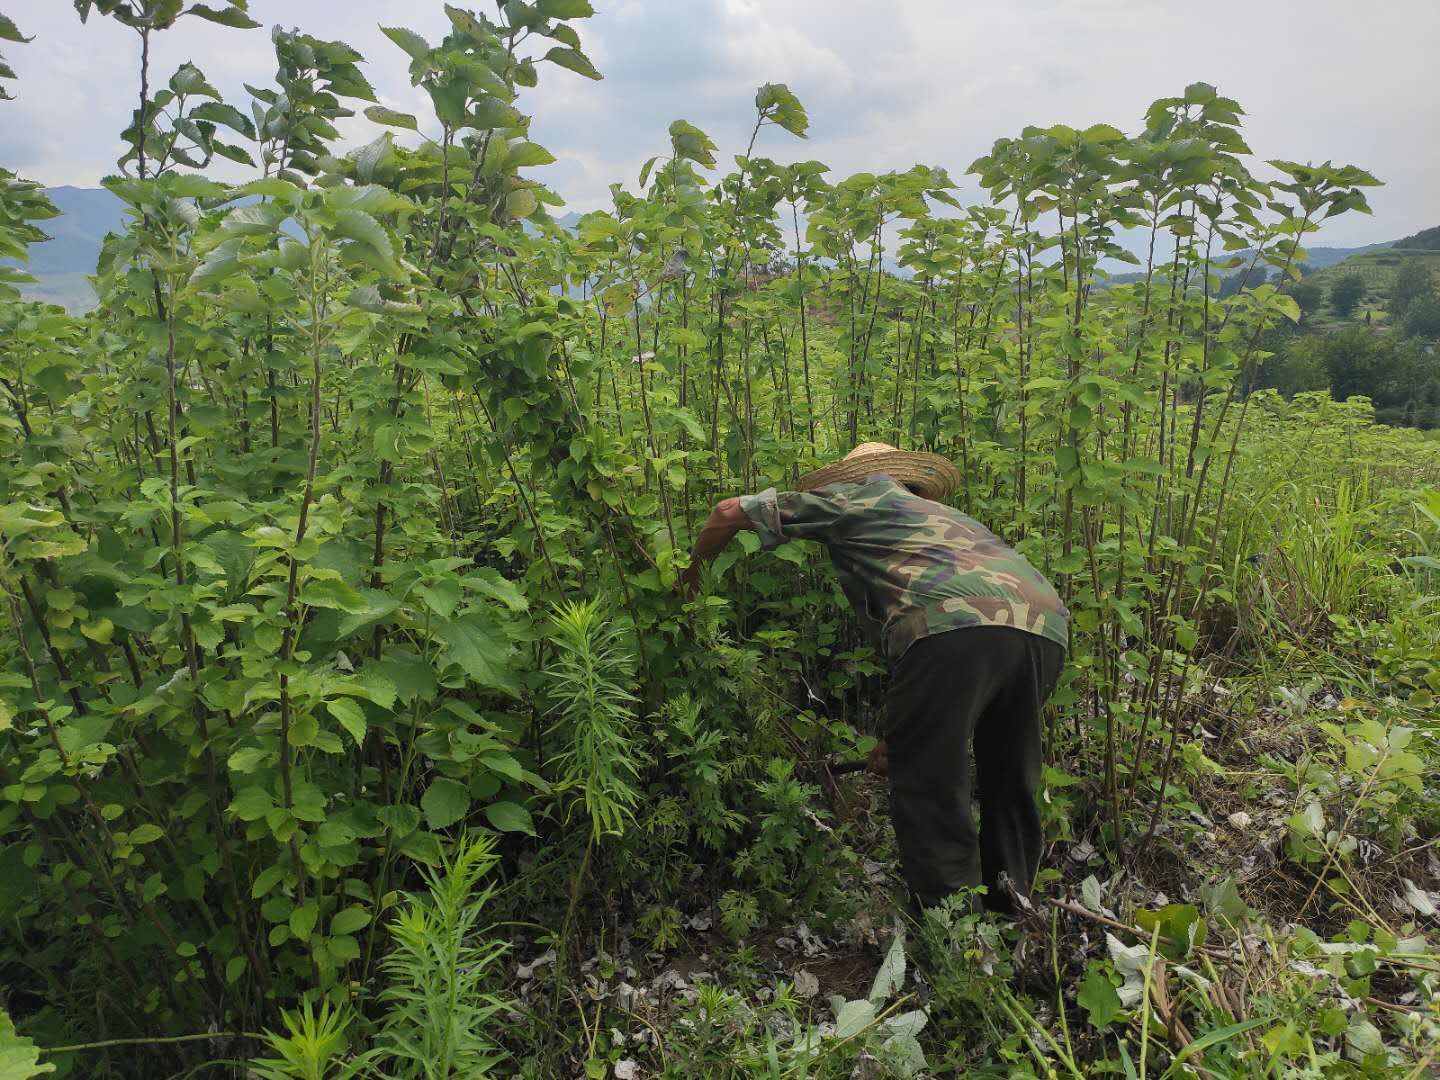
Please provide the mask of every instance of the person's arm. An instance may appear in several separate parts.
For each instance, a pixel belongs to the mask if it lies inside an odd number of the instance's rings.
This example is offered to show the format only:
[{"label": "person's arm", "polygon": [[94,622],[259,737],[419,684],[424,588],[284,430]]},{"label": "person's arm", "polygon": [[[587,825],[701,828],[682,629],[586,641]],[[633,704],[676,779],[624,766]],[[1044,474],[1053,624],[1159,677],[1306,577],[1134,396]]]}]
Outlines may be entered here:
[{"label": "person's arm", "polygon": [[681,574],[680,583],[681,589],[685,596],[692,597],[697,589],[702,566],[715,558],[728,544],[740,530],[753,528],[751,521],[741,508],[739,498],[724,499],[714,507],[698,535],[692,553],[690,566]]}]

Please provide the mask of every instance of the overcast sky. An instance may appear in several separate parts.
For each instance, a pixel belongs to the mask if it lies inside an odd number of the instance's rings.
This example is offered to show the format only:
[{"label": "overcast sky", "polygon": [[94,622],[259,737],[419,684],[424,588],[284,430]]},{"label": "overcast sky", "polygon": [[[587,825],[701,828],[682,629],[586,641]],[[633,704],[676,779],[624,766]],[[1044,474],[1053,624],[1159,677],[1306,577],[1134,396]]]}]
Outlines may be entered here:
[{"label": "overcast sky", "polygon": [[[810,111],[811,136],[803,142],[768,128],[757,151],[782,160],[816,158],[832,166],[833,175],[907,167],[918,161],[949,168],[967,201],[980,196],[963,169],[998,137],[1014,135],[1026,124],[1109,122],[1133,133],[1150,101],[1199,80],[1215,83],[1248,111],[1247,139],[1259,157],[1358,164],[1387,184],[1370,195],[1375,216],[1348,215],[1326,228],[1318,242],[1343,246],[1388,240],[1440,223],[1440,0],[944,0],[593,0],[597,16],[576,24],[605,80],[597,84],[550,65],[519,105],[535,117],[532,134],[560,159],[538,174],[580,211],[606,204],[613,180],[633,187],[642,161],[667,149],[667,123],[682,116],[708,131],[726,156],[744,150],[755,87],[765,81],[787,82]],[[69,0],[0,0],[0,5],[35,42],[0,49],[18,73],[17,102],[0,103],[0,164],[48,184],[93,186],[111,170],[136,96],[138,41],[134,33],[98,16],[82,27]],[[407,57],[380,34],[376,24],[404,25],[438,42],[448,25],[441,0],[250,0],[254,19],[349,42],[367,57],[366,71],[384,105],[425,115],[427,102],[408,82]],[[241,82],[267,85],[274,68],[266,30],[232,31],[187,16],[152,45],[152,70],[161,79],[190,59],[237,105],[247,106]],[[345,127],[352,140],[369,140],[382,129],[360,118]]]}]

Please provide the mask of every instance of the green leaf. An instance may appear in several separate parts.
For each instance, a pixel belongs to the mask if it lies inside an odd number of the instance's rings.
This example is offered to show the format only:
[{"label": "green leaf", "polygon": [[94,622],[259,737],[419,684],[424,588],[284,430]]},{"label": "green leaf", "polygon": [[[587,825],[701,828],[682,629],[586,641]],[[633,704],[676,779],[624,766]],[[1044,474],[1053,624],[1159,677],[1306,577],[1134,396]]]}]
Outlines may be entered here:
[{"label": "green leaf", "polygon": [[309,940],[318,919],[319,911],[316,901],[310,900],[296,908],[290,915],[288,922],[292,934],[299,942],[305,942]]},{"label": "green leaf", "polygon": [[268,894],[280,881],[284,872],[283,868],[277,865],[267,868],[258,875],[252,883],[251,892],[252,899],[259,899]]},{"label": "green leaf", "polygon": [[498,600],[512,612],[521,613],[527,611],[529,606],[528,599],[516,584],[506,579],[496,569],[489,567],[484,567],[467,575],[461,580],[465,588],[474,590]]},{"label": "green leaf", "polygon": [[0,39],[18,43],[27,43],[33,40],[33,36],[28,38],[22,35],[16,24],[11,19],[0,13]]},{"label": "green leaf", "polygon": [[417,304],[386,299],[375,286],[363,286],[350,291],[345,301],[348,306],[355,309],[376,314],[394,315],[403,314],[421,314],[423,309]]},{"label": "green leaf", "polygon": [[400,47],[416,61],[425,59],[431,51],[431,46],[422,36],[415,32],[401,27],[388,27],[380,26],[381,31],[393,42]]},{"label": "green leaf", "polygon": [[271,756],[270,750],[251,746],[238,748],[230,754],[227,763],[231,770],[240,773],[247,773],[253,771]]},{"label": "green leaf", "polygon": [[158,826],[152,823],[145,823],[128,833],[128,839],[130,843],[136,846],[153,842],[164,835],[163,830]]},{"label": "green leaf", "polygon": [[249,18],[241,8],[233,7],[218,9],[205,4],[197,3],[185,10],[184,14],[195,16],[217,24],[239,29],[259,28],[262,24]]},{"label": "green leaf", "polygon": [[506,165],[513,168],[547,165],[556,161],[555,156],[546,148],[536,143],[525,141],[515,141],[510,144],[505,161]]},{"label": "green leaf", "polygon": [[204,96],[219,100],[222,96],[206,79],[200,69],[193,64],[188,62],[179,68],[169,81],[169,87],[176,95],[193,96]]},{"label": "green leaf", "polygon": [[836,1009],[834,1034],[837,1039],[851,1039],[861,1034],[874,1023],[876,1016],[876,1007],[870,1000],[859,999],[844,1002]]},{"label": "green leaf", "polygon": [[808,117],[802,104],[785,84],[766,83],[757,90],[755,105],[762,116],[798,137],[805,138],[808,127]]},{"label": "green leaf", "polygon": [[451,620],[439,620],[434,627],[435,634],[446,646],[445,659],[459,665],[473,681],[483,687],[498,689],[513,693],[509,665],[512,647],[493,620],[474,614]]},{"label": "green leaf", "polygon": [[369,911],[361,905],[353,905],[337,913],[331,921],[330,930],[330,935],[345,935],[352,934],[370,924],[371,918]]},{"label": "green leaf", "polygon": [[368,724],[362,708],[354,701],[348,698],[331,698],[326,700],[325,705],[331,715],[351,737],[358,746],[363,745],[368,728]]},{"label": "green leaf", "polygon": [[565,19],[586,18],[595,14],[589,0],[537,0],[537,7],[540,14],[546,19]]},{"label": "green leaf", "polygon": [[358,960],[360,956],[359,944],[354,937],[347,935],[339,935],[327,938],[326,943],[331,956],[342,962]]},{"label": "green leaf", "polygon": [[467,789],[458,782],[444,777],[431,782],[421,799],[421,807],[430,828],[437,829],[449,827],[465,816],[469,809],[470,800]]},{"label": "green leaf", "polygon": [[412,130],[418,130],[418,121],[414,116],[396,111],[379,105],[366,107],[364,114],[368,119],[384,125]]},{"label": "green leaf", "polygon": [[695,161],[709,168],[713,168],[716,164],[714,153],[716,147],[706,134],[697,127],[684,120],[676,120],[670,125],[669,130],[673,149],[677,157]]},{"label": "green leaf", "polygon": [[92,622],[81,624],[80,628],[81,632],[85,637],[102,644],[107,644],[111,641],[114,629],[114,623],[108,618],[102,617]]},{"label": "green leaf", "polygon": [[372,250],[386,267],[398,273],[399,269],[391,236],[382,224],[370,214],[361,210],[348,208],[336,210],[334,231],[337,235],[350,239]]},{"label": "green leaf", "polygon": [[230,811],[243,821],[256,821],[266,816],[275,804],[272,796],[263,788],[255,785],[238,790],[229,807]]},{"label": "green leaf", "polygon": [[544,59],[592,80],[600,80],[604,77],[594,66],[585,54],[577,49],[557,46],[552,48],[545,54]]},{"label": "green leaf", "polygon": [[369,601],[355,589],[336,579],[313,579],[306,582],[299,591],[299,601],[307,606],[339,610],[354,615],[365,613],[370,610]]},{"label": "green leaf", "polygon": [[1075,1000],[1086,1010],[1090,1024],[1098,1029],[1104,1029],[1123,1016],[1124,1009],[1103,962],[1093,960],[1087,967],[1085,976]]},{"label": "green leaf", "polygon": [[190,119],[207,121],[224,125],[252,139],[256,138],[256,131],[252,120],[233,106],[221,102],[207,101],[190,111]]},{"label": "green leaf", "polygon": [[906,973],[905,940],[903,929],[899,929],[896,933],[879,970],[873,980],[867,999],[878,1007],[900,991],[903,985]]},{"label": "green leaf", "polygon": [[488,805],[485,809],[485,815],[494,828],[502,832],[522,832],[533,836],[536,835],[532,818],[528,810],[516,803],[507,801],[501,801]]},{"label": "green leaf", "polygon": [[526,187],[509,192],[505,202],[505,212],[507,217],[513,220],[518,220],[526,218],[533,214],[539,204],[534,192]]},{"label": "green leaf", "polygon": [[496,97],[486,95],[476,102],[469,112],[465,114],[463,122],[464,126],[480,129],[508,128],[519,124],[523,118],[519,111],[512,106]]},{"label": "green leaf", "polygon": [[42,1050],[29,1038],[18,1034],[8,1014],[0,1008],[0,1080],[29,1080],[34,1077],[54,1072],[56,1065],[38,1062]]},{"label": "green leaf", "polygon": [[1160,933],[1159,940],[1160,951],[1170,960],[1180,960],[1189,954],[1193,947],[1203,944],[1206,936],[1206,923],[1193,904],[1169,904],[1158,911],[1141,910],[1137,915],[1138,924],[1148,932],[1153,932],[1158,925]]}]

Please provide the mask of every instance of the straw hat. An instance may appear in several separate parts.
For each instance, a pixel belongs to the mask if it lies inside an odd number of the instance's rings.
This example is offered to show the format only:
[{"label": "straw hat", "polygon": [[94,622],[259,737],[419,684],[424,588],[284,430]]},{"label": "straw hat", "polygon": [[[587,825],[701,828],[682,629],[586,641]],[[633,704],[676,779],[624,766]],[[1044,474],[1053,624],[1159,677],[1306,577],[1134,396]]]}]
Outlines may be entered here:
[{"label": "straw hat", "polygon": [[858,482],[873,474],[884,473],[928,500],[944,500],[960,486],[961,478],[959,470],[950,460],[933,453],[900,450],[883,442],[866,442],[857,446],[840,461],[801,477],[798,486],[802,491],[841,482]]}]

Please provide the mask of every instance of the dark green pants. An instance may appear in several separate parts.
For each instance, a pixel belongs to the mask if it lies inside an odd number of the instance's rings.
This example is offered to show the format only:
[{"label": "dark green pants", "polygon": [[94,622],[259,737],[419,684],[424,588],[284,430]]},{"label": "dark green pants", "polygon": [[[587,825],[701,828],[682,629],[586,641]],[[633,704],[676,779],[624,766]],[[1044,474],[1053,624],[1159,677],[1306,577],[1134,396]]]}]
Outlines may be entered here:
[{"label": "dark green pants", "polygon": [[[887,703],[887,739],[892,811],[902,870],[915,902],[930,907],[960,887],[987,885],[986,907],[1004,911],[1011,906],[997,883],[1003,871],[1021,893],[1028,893],[1039,865],[1043,840],[1035,796],[1042,768],[1042,705],[1057,683],[1065,657],[1064,649],[1048,639],[1009,627],[977,627],[950,631],[919,640],[909,648],[893,672]],[[971,745],[981,811],[978,830],[972,808]]]}]

